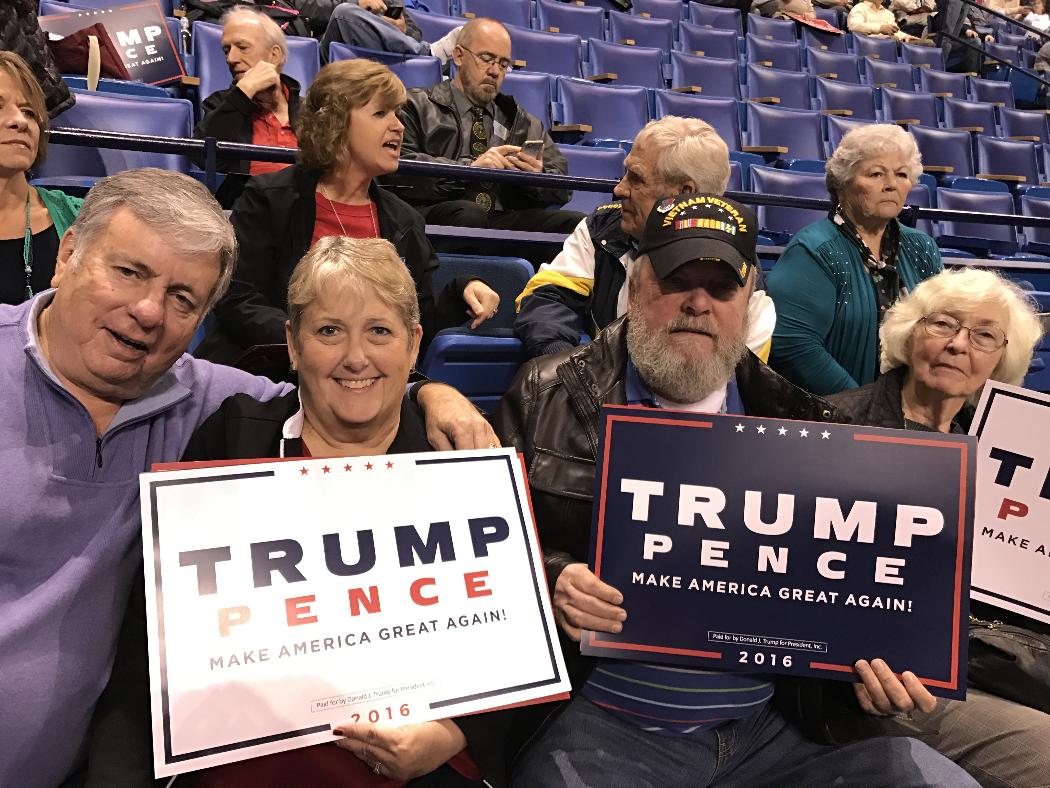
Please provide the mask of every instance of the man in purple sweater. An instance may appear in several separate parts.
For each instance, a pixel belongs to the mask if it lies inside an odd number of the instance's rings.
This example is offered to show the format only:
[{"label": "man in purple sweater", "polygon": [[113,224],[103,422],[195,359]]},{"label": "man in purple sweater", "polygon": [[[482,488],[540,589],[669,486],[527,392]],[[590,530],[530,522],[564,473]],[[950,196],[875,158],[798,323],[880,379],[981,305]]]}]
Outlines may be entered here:
[{"label": "man in purple sweater", "polygon": [[[146,168],[102,179],[90,192],[75,223],[61,241],[52,289],[21,305],[0,307],[0,388],[6,395],[0,414],[0,606],[0,785],[27,788],[75,785],[94,706],[109,677],[118,631],[134,573],[141,560],[138,475],[158,462],[178,460],[192,432],[226,397],[243,392],[264,400],[287,392],[288,386],[195,359],[184,352],[198,324],[227,287],[236,259],[236,238],[222,210],[205,188],[186,175]],[[448,386],[428,386],[420,403],[443,416],[443,423],[427,425],[437,448],[487,446],[495,438],[469,405]]]}]

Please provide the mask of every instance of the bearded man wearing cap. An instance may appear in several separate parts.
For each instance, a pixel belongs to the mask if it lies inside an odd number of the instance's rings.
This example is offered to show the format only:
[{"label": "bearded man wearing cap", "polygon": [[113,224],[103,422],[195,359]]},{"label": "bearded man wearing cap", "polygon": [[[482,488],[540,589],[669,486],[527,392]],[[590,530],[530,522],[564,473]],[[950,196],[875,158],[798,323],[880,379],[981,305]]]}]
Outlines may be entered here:
[{"label": "bearded man wearing cap", "polygon": [[838,746],[830,744],[828,722],[867,711],[887,715],[933,710],[935,700],[910,672],[898,679],[881,659],[857,662],[860,684],[733,674],[581,656],[578,643],[583,629],[618,633],[626,616],[645,612],[623,610],[621,592],[597,579],[587,566],[600,409],[609,404],[808,420],[831,420],[831,405],[782,379],[747,349],[748,305],[756,277],[756,215],[747,207],[716,195],[689,193],[657,201],[646,221],[628,284],[629,312],[611,324],[588,346],[537,358],[525,364],[496,412],[495,427],[502,440],[524,454],[548,580],[574,691],[570,701],[522,710],[520,735],[527,745],[516,757],[513,786],[667,787],[848,786],[864,787],[977,786],[963,770],[926,745],[905,737],[871,739]]}]

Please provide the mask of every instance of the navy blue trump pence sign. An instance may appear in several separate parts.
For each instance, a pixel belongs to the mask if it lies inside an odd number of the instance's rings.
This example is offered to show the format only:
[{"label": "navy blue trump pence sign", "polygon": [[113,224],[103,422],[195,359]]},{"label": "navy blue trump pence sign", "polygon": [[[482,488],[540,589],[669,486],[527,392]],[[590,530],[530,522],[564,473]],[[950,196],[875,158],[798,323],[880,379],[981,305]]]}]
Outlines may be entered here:
[{"label": "navy blue trump pence sign", "polygon": [[895,671],[912,670],[935,695],[965,698],[966,631],[973,508],[975,441],[970,437],[727,415],[701,415],[627,406],[603,408],[590,561],[597,576],[622,591],[628,616],[620,634],[585,632],[581,647],[585,654],[732,670],[853,680],[855,660],[882,657]]}]

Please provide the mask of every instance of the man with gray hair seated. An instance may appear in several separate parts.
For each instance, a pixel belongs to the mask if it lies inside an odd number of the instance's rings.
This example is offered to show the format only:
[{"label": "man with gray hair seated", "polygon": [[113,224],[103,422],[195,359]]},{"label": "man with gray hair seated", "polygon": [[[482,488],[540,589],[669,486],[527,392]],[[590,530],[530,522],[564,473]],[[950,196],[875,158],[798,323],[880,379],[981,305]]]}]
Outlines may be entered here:
[{"label": "man with gray hair seated", "polygon": [[[202,117],[193,131],[196,138],[214,137],[222,141],[290,148],[298,147],[294,126],[298,114],[301,87],[297,81],[282,72],[288,56],[286,37],[279,25],[265,14],[249,6],[236,6],[222,17],[223,30],[221,44],[232,79],[231,86],[207,96],[202,105]],[[241,160],[220,160],[220,169],[229,174],[217,194],[219,201],[228,209],[240,193],[248,176],[277,171],[289,165],[283,163]]]},{"label": "man with gray hair seated", "polygon": [[[554,260],[540,268],[517,299],[518,315],[514,326],[530,357],[557,352],[576,346],[582,333],[594,336],[627,311],[627,277],[637,255],[637,247],[646,219],[658,199],[672,194],[696,192],[724,195],[730,176],[728,147],[709,124],[699,119],[668,116],[648,123],[636,137],[625,162],[625,174],[612,193],[620,201],[602,205],[577,225]],[[747,346],[765,361],[776,317],[772,302],[759,287],[749,301],[750,327]]]},{"label": "man with gray hair seated", "polygon": [[[236,239],[221,207],[200,183],[184,174],[144,168],[104,178],[89,193],[77,219],[60,241],[53,288],[18,306],[0,305],[0,378],[8,395],[0,414],[0,470],[6,489],[0,508],[0,786],[53,788],[70,779],[83,766],[90,717],[111,670],[118,632],[134,574],[141,563],[138,477],[155,463],[179,460],[192,432],[229,396],[242,392],[267,401],[292,387],[192,358],[185,351],[198,325],[227,287],[236,262]],[[430,441],[441,430],[450,437],[437,440],[438,448],[489,446],[495,437],[470,405],[449,387],[433,385],[419,392],[419,402],[432,413],[441,412],[443,424],[427,424]]]}]

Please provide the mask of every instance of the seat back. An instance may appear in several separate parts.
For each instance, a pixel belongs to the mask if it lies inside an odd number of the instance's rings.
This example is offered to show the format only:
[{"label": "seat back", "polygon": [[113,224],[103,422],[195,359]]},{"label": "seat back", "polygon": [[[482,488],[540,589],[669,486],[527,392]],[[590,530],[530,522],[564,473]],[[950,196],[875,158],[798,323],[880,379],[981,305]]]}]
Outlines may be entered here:
[{"label": "seat back", "polygon": [[423,41],[433,42],[438,40],[465,23],[463,18],[437,13],[428,13],[412,9],[411,14],[412,19],[420,29]]},{"label": "seat back", "polygon": [[803,25],[801,39],[803,47],[809,50],[828,51],[843,53],[848,52],[846,35],[819,31],[810,27]]},{"label": "seat back", "polygon": [[795,71],[801,70],[801,53],[797,43],[793,43],[764,39],[749,33],[746,37],[746,57],[748,63]]},{"label": "seat back", "polygon": [[[1013,225],[998,225],[941,219],[939,243],[945,246],[958,247],[965,249],[977,249],[998,254],[1009,254],[1017,250],[1017,237]],[[942,187],[937,190],[938,209],[965,211],[973,213],[992,213],[1011,214],[1015,213],[1012,195],[1004,192],[967,191]]]},{"label": "seat back", "polygon": [[[751,166],[750,171],[752,191],[762,194],[828,199],[824,176],[820,174],[785,170],[764,166]],[[786,241],[798,230],[823,218],[826,212],[815,210],[769,206],[757,206],[758,225],[762,231],[780,241]]]},{"label": "seat back", "polygon": [[545,128],[549,128],[552,124],[551,111],[552,89],[552,77],[546,73],[531,72],[522,70],[514,70],[506,74],[501,89],[502,93],[512,96],[518,104],[535,117],[539,119]]},{"label": "seat back", "polygon": [[967,129],[990,135],[995,133],[996,128],[995,107],[988,103],[968,101],[963,99],[947,98],[944,101],[944,122],[946,127],[952,129]]},{"label": "seat back", "polygon": [[[162,87],[140,82],[103,78],[98,81],[96,90],[103,92],[124,95],[144,96],[162,98],[171,98],[171,94]],[[71,75],[63,75],[63,80],[68,87],[88,91],[87,78],[83,76]]]},{"label": "seat back", "polygon": [[666,87],[663,72],[663,51],[656,48],[615,44],[595,39],[589,39],[590,60],[587,66],[589,75],[616,73],[618,83],[628,85],[637,85],[650,88],[661,88]]},{"label": "seat back", "polygon": [[1029,186],[1036,186],[1041,182],[1038,165],[1037,144],[1032,142],[998,138],[985,135],[977,135],[978,175],[987,174],[1020,176],[1025,179],[1023,183]]},{"label": "seat back", "polygon": [[531,9],[530,0],[459,0],[459,11],[461,15],[479,18],[485,17],[495,19],[506,24],[528,27],[531,21]]},{"label": "seat back", "polygon": [[[577,145],[559,145],[559,149],[568,162],[568,173],[575,177],[587,177],[618,180],[623,177],[625,152],[619,147],[612,148]],[[607,192],[599,192],[575,190],[570,202],[564,206],[565,210],[577,211],[589,214],[599,205],[615,200],[611,190]]]},{"label": "seat back", "polygon": [[856,84],[860,84],[860,58],[852,54],[808,49],[806,71],[814,76],[837,79],[838,81]]},{"label": "seat back", "polygon": [[919,90],[948,98],[966,99],[968,95],[967,78],[965,74],[951,72],[930,68],[924,68],[919,70]]},{"label": "seat back", "polygon": [[[86,9],[100,9],[123,5],[127,4],[127,0],[76,0],[76,5]],[[175,4],[173,0],[157,0],[164,15],[168,16],[172,16]]]},{"label": "seat back", "polygon": [[631,11],[634,15],[645,16],[654,19],[663,19],[670,20],[676,25],[681,21],[685,10],[684,4],[679,0],[633,0]]},{"label": "seat back", "polygon": [[1012,45],[992,42],[984,45],[986,53],[1015,66],[1020,66],[1020,52],[1018,47]]},{"label": "seat back", "polygon": [[857,120],[836,116],[826,116],[827,155],[830,156],[838,146],[843,136],[855,128],[870,124],[874,121],[868,120]]},{"label": "seat back", "polygon": [[642,47],[655,47],[667,53],[672,48],[674,40],[674,23],[667,19],[651,19],[616,11],[610,11],[608,15],[608,41],[617,43],[633,41],[634,45]]},{"label": "seat back", "polygon": [[605,30],[605,16],[600,8],[589,6],[580,6],[555,0],[537,0],[536,6],[537,28],[542,31],[577,35],[583,40],[590,38],[603,38]]},{"label": "seat back", "polygon": [[516,61],[524,61],[526,70],[545,72],[557,76],[582,77],[581,64],[581,51],[582,43],[579,36],[571,34],[563,34],[547,33],[516,26],[506,26],[511,39],[512,58]]},{"label": "seat back", "polygon": [[[187,138],[192,136],[193,108],[191,102],[183,99],[121,95],[73,89],[77,103],[52,121],[52,128],[74,128],[122,132],[155,136]],[[189,171],[189,161],[182,156],[76,146],[50,145],[47,158],[36,174],[40,177],[74,176],[81,177],[99,177],[141,167],[156,167],[185,173]]]},{"label": "seat back", "polygon": [[935,69],[943,71],[945,66],[943,51],[937,47],[901,43],[901,61],[916,66]]},{"label": "seat back", "polygon": [[677,88],[693,86],[700,87],[704,96],[739,98],[739,70],[738,61],[734,59],[703,57],[671,51],[671,88]]},{"label": "seat back", "polygon": [[495,315],[484,323],[486,331],[513,328],[516,313],[515,300],[535,273],[535,267],[523,258],[464,254],[454,254],[440,253],[438,257],[440,266],[432,273],[433,290],[440,293],[451,281],[461,277],[475,278],[485,281],[500,297],[500,303]]},{"label": "seat back", "polygon": [[702,25],[732,31],[738,36],[742,35],[741,12],[736,8],[722,8],[691,0],[688,6],[689,21],[695,25]]},{"label": "seat back", "polygon": [[914,91],[915,87],[913,73],[914,69],[910,64],[890,63],[870,58],[863,58],[864,79],[867,84],[873,87],[882,86],[903,90]]},{"label": "seat back", "polygon": [[822,160],[824,156],[823,140],[821,130],[821,115],[815,111],[787,109],[761,104],[749,103],[747,107],[747,125],[749,146],[787,146],[788,152],[780,157],[787,160],[794,159]]},{"label": "seat back", "polygon": [[701,53],[707,57],[713,57],[737,60],[739,55],[738,40],[738,34],[731,30],[708,27],[682,22],[679,29],[680,41],[679,50],[692,54]]},{"label": "seat back", "polygon": [[[1025,249],[1033,253],[1044,254],[1050,253],[1050,228],[1027,227],[1022,229],[1026,240]],[[1040,197],[1029,194],[1023,194],[1020,199],[1021,214],[1026,216],[1050,218],[1050,197]]]},{"label": "seat back", "polygon": [[998,110],[1002,135],[1007,138],[1020,136],[1027,137],[1037,137],[1039,142],[1045,143],[1049,141],[1046,115],[1043,111],[1020,110],[1003,107]]},{"label": "seat back", "polygon": [[558,81],[558,91],[562,122],[566,124],[589,124],[593,129],[583,135],[585,140],[599,139],[632,140],[649,119],[649,108],[647,92],[644,87],[595,84],[587,81],[561,77]]},{"label": "seat back", "polygon": [[863,120],[874,121],[876,116],[874,92],[866,86],[851,83],[840,80],[834,80],[817,77],[815,81],[818,108],[825,111],[846,110],[852,114],[847,117],[853,120]]},{"label": "seat back", "polygon": [[949,167],[953,168],[950,174],[955,177],[965,177],[974,175],[973,158],[970,134],[964,131],[945,130],[918,126],[910,130],[919,148],[924,166]]},{"label": "seat back", "polygon": [[486,414],[493,412],[513,381],[522,363],[528,359],[522,342],[508,329],[491,333],[497,335],[478,335],[466,329],[445,329],[437,334],[429,346],[420,368],[427,377],[453,386]]},{"label": "seat back", "polygon": [[894,62],[898,61],[897,50],[897,42],[895,38],[875,36],[853,33],[853,52],[862,57],[869,57],[887,62]]},{"label": "seat back", "polygon": [[428,88],[442,80],[441,63],[436,57],[424,56],[405,56],[350,46],[339,42],[332,42],[329,47],[329,62],[335,62],[360,58],[373,60],[388,66],[407,88]]},{"label": "seat back", "polygon": [[982,101],[1013,108],[1015,104],[1013,89],[1010,82],[969,77],[970,97],[976,101]]},{"label": "seat back", "polygon": [[921,93],[884,87],[881,91],[883,120],[887,122],[916,121],[921,125],[937,128],[939,124],[936,99],[932,94]]},{"label": "seat back", "polygon": [[789,19],[779,19],[763,17],[756,14],[748,17],[748,32],[760,38],[797,43],[798,39],[795,28],[795,22]]},{"label": "seat back", "polygon": [[[910,191],[906,201],[907,205],[915,206],[921,208],[928,208],[932,207],[932,195],[929,185],[922,183],[917,183]],[[936,235],[936,231],[933,222],[927,219],[920,219],[916,224],[916,229],[921,231],[932,237]]]},{"label": "seat back", "polygon": [[697,118],[709,123],[726,143],[731,151],[739,151],[741,147],[740,118],[738,101],[728,98],[707,97],[664,91],[655,91],[655,117],[659,118],[669,115]]},{"label": "seat back", "polygon": [[752,100],[766,98],[779,98],[777,106],[804,109],[811,109],[810,77],[806,73],[769,68],[748,64],[747,69],[747,79],[748,97]]}]

